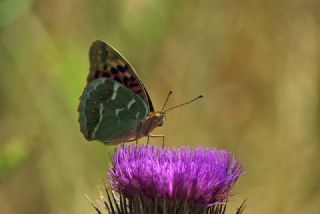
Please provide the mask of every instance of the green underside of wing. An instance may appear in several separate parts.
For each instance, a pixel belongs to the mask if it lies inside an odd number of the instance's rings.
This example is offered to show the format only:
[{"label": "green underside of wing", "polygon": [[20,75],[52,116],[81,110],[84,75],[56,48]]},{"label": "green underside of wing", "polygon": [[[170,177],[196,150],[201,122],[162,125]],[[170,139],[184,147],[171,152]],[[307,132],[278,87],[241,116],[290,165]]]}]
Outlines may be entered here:
[{"label": "green underside of wing", "polygon": [[87,140],[96,140],[104,142],[116,142],[120,139],[122,139],[129,135],[130,131],[145,118],[148,112],[147,107],[143,100],[140,97],[124,86],[117,82],[108,78],[100,78],[90,82],[84,90],[82,96],[80,97],[79,114],[79,119],[81,132],[83,133]]}]

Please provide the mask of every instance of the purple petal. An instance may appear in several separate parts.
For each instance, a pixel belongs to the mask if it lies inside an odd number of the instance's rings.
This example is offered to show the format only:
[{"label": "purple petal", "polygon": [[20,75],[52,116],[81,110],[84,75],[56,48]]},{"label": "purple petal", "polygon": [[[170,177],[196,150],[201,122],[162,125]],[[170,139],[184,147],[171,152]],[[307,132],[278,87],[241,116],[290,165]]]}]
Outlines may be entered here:
[{"label": "purple petal", "polygon": [[207,206],[215,204],[225,203],[230,194],[231,189],[237,180],[243,173],[243,167],[239,162],[235,160],[232,154],[222,150],[218,150],[210,148],[197,148],[193,150],[189,148],[182,148],[169,150],[155,147],[156,146],[147,146],[141,145],[137,147],[133,146],[120,147],[115,153],[114,158],[114,164],[111,168],[109,173],[110,177],[110,182],[114,190],[130,198],[138,195],[142,198],[166,198],[170,200],[187,200],[203,206]]}]

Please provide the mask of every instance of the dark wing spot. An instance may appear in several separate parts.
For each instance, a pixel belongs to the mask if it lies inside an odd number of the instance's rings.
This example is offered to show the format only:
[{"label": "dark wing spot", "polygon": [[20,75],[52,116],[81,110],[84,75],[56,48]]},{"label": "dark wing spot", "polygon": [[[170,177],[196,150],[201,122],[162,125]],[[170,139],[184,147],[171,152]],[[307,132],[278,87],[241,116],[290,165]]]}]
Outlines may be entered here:
[{"label": "dark wing spot", "polygon": [[104,72],[102,76],[104,77],[108,77],[109,79],[110,75],[110,74],[106,72]]},{"label": "dark wing spot", "polygon": [[115,75],[114,80],[120,83],[122,83],[120,78],[117,76],[116,77]]},{"label": "dark wing spot", "polygon": [[98,78],[100,73],[99,69],[98,71],[97,69],[94,75],[94,78]]},{"label": "dark wing spot", "polygon": [[135,94],[140,94],[142,91],[143,90],[139,89],[133,92],[137,93]]},{"label": "dark wing spot", "polygon": [[139,86],[139,81],[138,80],[134,78],[130,78],[130,87]]},{"label": "dark wing spot", "polygon": [[119,72],[116,68],[112,67],[111,70],[111,71],[113,74],[117,74]]},{"label": "dark wing spot", "polygon": [[130,81],[135,81],[136,79],[136,78],[132,76],[131,78],[130,76]]},{"label": "dark wing spot", "polygon": [[125,67],[123,67],[120,65],[118,65],[117,68],[120,72],[122,72],[126,71]]},{"label": "dark wing spot", "polygon": [[139,88],[139,84],[137,83],[134,83],[130,84],[130,87],[134,87],[138,86]]},{"label": "dark wing spot", "polygon": [[124,84],[127,86],[131,83],[130,82],[129,78],[125,77],[123,79]]}]

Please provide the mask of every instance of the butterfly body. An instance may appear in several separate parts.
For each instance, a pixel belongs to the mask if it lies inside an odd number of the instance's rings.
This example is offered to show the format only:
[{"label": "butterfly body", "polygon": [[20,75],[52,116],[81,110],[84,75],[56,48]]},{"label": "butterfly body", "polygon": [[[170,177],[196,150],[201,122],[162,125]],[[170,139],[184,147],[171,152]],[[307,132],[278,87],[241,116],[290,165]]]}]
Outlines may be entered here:
[{"label": "butterfly body", "polygon": [[162,126],[165,119],[165,113],[158,111],[152,111],[154,112],[149,112],[148,116],[145,118],[137,129],[138,133],[139,133],[140,137],[147,136],[148,136],[150,132],[151,132],[157,127],[158,127]]},{"label": "butterfly body", "polygon": [[142,121],[136,125],[128,135],[116,142],[115,143],[127,142],[134,141],[142,137],[149,136],[150,133],[157,127],[162,126],[164,119],[165,115],[159,112],[149,112],[149,115]]},{"label": "butterfly body", "polygon": [[89,51],[90,67],[90,71],[87,80],[87,84],[80,98],[79,110],[79,117],[80,129],[87,140],[97,140],[106,143],[111,143],[113,144],[135,140],[144,136],[149,136],[149,133],[157,127],[162,126],[165,117],[165,113],[158,111],[154,111],[151,100],[144,86],[131,66],[116,50],[109,45],[101,41],[94,41]]}]

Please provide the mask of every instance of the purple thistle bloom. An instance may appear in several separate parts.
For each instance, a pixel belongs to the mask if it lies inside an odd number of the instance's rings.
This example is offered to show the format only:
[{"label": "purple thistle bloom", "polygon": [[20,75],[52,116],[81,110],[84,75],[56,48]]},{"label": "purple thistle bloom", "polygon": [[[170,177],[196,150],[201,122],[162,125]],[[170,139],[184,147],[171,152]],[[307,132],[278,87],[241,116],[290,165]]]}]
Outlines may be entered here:
[{"label": "purple thistle bloom", "polygon": [[231,189],[239,177],[243,172],[243,167],[239,162],[235,160],[232,154],[225,151],[208,148],[197,148],[193,150],[189,148],[182,148],[169,150],[152,146],[147,146],[141,145],[136,147],[132,146],[121,147],[115,152],[113,165],[110,170],[110,184],[115,191],[130,199],[138,196],[142,200],[153,200],[182,201],[186,201],[193,204],[198,207],[209,207],[213,205],[222,204],[226,203],[230,194]]}]

